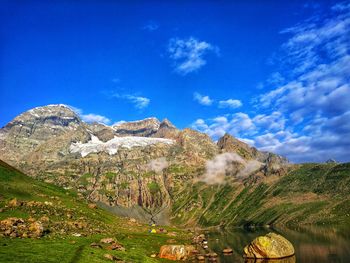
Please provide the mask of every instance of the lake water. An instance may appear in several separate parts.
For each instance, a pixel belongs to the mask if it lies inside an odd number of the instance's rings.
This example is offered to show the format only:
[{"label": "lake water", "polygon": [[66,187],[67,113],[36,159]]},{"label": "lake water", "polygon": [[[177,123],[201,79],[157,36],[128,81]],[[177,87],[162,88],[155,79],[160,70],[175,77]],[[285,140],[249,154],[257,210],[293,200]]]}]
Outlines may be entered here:
[{"label": "lake water", "polygon": [[[223,263],[242,262],[251,263],[255,262],[288,263],[292,263],[296,262],[301,263],[350,263],[350,231],[342,231],[329,227],[300,227],[302,228],[288,229],[266,229],[262,228],[246,229],[239,228],[235,229],[225,230],[221,232],[210,232],[206,233],[210,249],[216,252],[219,256],[219,262]],[[274,232],[282,235],[292,243],[295,249],[295,258],[284,259],[282,260],[258,261],[245,261],[242,256],[244,246],[258,236],[266,234],[270,232]],[[233,254],[228,256],[222,255],[222,250],[227,247],[233,248]]]}]

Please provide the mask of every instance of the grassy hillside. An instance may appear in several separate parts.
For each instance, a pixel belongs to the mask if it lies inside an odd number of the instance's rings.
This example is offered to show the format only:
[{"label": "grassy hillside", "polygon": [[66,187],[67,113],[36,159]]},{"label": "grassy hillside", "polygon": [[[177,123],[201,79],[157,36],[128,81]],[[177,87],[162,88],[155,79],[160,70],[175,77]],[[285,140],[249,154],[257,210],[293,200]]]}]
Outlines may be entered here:
[{"label": "grassy hillside", "polygon": [[[10,238],[0,234],[0,262],[105,262],[112,262],[104,258],[104,254],[108,253],[128,262],[168,262],[155,258],[150,258],[151,254],[158,253],[161,245],[166,244],[171,239],[177,243],[188,243],[190,237],[186,234],[175,229],[167,228],[174,236],[170,236],[166,234],[148,234],[148,226],[117,217],[108,212],[98,208],[90,208],[87,203],[79,199],[76,193],[30,178],[0,160],[0,221],[12,217],[21,218],[26,221],[41,221],[45,227],[44,236],[39,238],[24,238],[18,237]],[[103,248],[92,248],[90,244],[106,237],[115,238],[127,251],[107,250]],[[13,202],[15,197],[18,202]]]},{"label": "grassy hillside", "polygon": [[187,225],[198,224],[206,227],[218,225],[272,225],[333,224],[346,227],[350,227],[350,163],[344,164],[305,164],[298,167],[285,176],[274,178],[268,178],[259,184],[251,185],[245,185],[239,182],[217,186],[208,186],[202,183],[188,184],[174,195],[173,218],[174,223]]}]

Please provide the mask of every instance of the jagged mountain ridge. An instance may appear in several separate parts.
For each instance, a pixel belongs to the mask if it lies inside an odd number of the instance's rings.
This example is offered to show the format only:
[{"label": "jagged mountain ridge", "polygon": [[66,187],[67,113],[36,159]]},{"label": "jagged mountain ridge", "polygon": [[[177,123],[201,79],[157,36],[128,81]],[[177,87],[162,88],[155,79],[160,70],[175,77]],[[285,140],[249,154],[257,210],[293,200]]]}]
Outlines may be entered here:
[{"label": "jagged mountain ridge", "polygon": [[[222,152],[233,152],[245,159],[257,159],[265,164],[262,168],[252,174],[250,178],[251,182],[257,182],[269,175],[284,173],[285,159],[273,154],[261,152],[236,139],[229,135],[225,135],[217,144],[212,141],[208,135],[189,129],[179,130],[167,119],[160,121],[154,118],[108,126],[100,123],[87,123],[81,120],[78,114],[68,106],[61,104],[34,108],[21,114],[0,130],[0,158],[34,177],[66,187],[75,188],[86,198],[112,206],[117,206],[131,208],[138,206],[148,211],[169,211],[172,203],[172,197],[187,180],[192,180],[200,176],[203,172],[206,162]],[[167,164],[163,172],[157,172],[149,169],[149,163],[163,158]]]}]

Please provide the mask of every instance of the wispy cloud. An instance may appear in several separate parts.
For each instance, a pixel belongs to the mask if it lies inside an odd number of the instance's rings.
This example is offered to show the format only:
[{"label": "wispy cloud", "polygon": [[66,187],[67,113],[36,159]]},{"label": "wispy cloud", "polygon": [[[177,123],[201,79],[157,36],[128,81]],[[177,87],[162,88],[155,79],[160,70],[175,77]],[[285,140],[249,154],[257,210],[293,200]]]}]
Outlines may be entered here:
[{"label": "wispy cloud", "polygon": [[239,100],[233,99],[229,99],[227,100],[223,100],[219,101],[219,108],[229,108],[233,109],[241,107],[243,105],[241,101]]},{"label": "wispy cloud", "polygon": [[205,96],[200,94],[201,93],[195,92],[193,95],[194,100],[198,102],[199,104],[203,105],[208,106],[212,105],[213,101],[209,96]]},{"label": "wispy cloud", "polygon": [[97,114],[94,113],[84,114],[82,109],[72,106],[69,105],[70,108],[79,115],[82,120],[89,123],[96,122],[100,123],[107,124],[111,123],[111,120],[108,118],[104,116]]},{"label": "wispy cloud", "polygon": [[209,52],[213,52],[218,56],[219,48],[205,41],[201,41],[195,38],[191,37],[187,39],[172,38],[169,42],[168,49],[169,57],[173,60],[175,69],[176,72],[182,75],[197,71],[207,63],[204,57]]},{"label": "wispy cloud", "polygon": [[159,28],[160,27],[158,23],[154,21],[148,21],[142,28],[142,29],[152,32],[158,30]]},{"label": "wispy cloud", "polygon": [[101,123],[108,124],[112,121],[106,117],[101,115],[91,113],[89,114],[85,114],[81,115],[82,120],[86,122],[96,122]]},{"label": "wispy cloud", "polygon": [[123,94],[115,93],[111,96],[113,97],[126,100],[133,104],[135,108],[141,110],[147,107],[150,103],[150,99],[145,97],[129,94]]}]

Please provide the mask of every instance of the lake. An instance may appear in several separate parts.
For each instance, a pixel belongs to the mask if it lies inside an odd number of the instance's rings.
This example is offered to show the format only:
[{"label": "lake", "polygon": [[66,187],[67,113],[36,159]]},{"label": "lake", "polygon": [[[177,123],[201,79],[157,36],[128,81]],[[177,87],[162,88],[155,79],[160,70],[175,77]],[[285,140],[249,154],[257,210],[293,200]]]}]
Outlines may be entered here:
[{"label": "lake", "polygon": [[[224,263],[239,262],[245,262],[249,263],[258,262],[289,263],[299,262],[300,263],[333,263],[350,262],[350,231],[343,231],[330,227],[298,227],[300,228],[289,229],[255,228],[245,229],[241,228],[227,229],[221,232],[206,232],[208,240],[209,247],[219,255],[219,262]],[[245,261],[242,256],[244,246],[258,236],[266,234],[270,232],[274,232],[282,235],[292,243],[295,249],[295,258],[279,260],[261,261]],[[233,254],[228,256],[222,255],[222,250],[227,247],[233,248]]]}]

